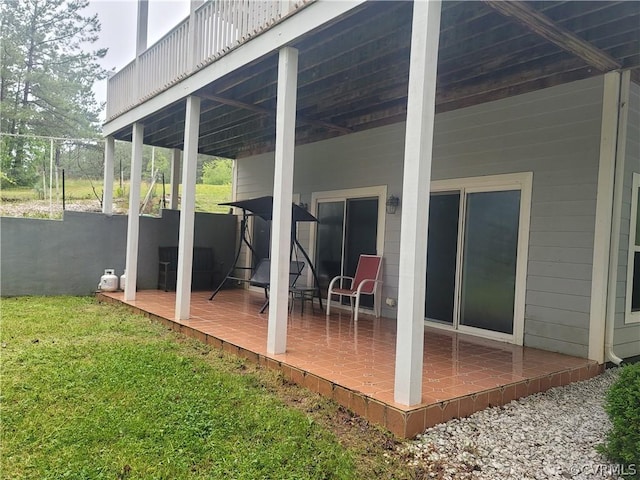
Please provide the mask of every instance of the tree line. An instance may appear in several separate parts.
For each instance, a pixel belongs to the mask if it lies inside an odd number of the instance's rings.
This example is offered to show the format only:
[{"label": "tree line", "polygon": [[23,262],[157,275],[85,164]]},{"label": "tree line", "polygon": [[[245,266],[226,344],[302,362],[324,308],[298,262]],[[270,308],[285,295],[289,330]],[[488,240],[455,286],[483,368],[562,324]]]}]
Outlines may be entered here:
[{"label": "tree line", "polygon": [[97,15],[87,15],[82,12],[88,5],[88,0],[3,0],[0,4],[0,106],[2,113],[0,117],[0,131],[3,135],[0,144],[0,165],[4,185],[32,186],[37,176],[49,142],[36,141],[32,136],[96,139],[100,138],[99,117],[102,107],[96,100],[92,89],[94,82],[105,78],[106,72],[97,62],[107,54],[107,49],[90,49],[91,45],[98,39],[100,24]]},{"label": "tree line", "polygon": [[[107,73],[97,62],[107,54],[107,49],[91,49],[92,45],[97,41],[101,28],[97,15],[84,14],[89,0],[1,0],[0,8],[0,186],[34,186],[46,175],[53,155],[56,168],[64,168],[69,176],[98,180],[103,174],[104,145],[100,134],[100,114],[104,106],[97,103],[92,89],[95,82],[104,79]],[[231,160],[200,156],[198,163],[198,177],[203,183],[226,184],[231,182]],[[170,177],[170,150],[145,147],[143,157],[143,173],[149,177],[156,173]],[[116,141],[115,178],[128,179],[130,174],[130,144]]]}]

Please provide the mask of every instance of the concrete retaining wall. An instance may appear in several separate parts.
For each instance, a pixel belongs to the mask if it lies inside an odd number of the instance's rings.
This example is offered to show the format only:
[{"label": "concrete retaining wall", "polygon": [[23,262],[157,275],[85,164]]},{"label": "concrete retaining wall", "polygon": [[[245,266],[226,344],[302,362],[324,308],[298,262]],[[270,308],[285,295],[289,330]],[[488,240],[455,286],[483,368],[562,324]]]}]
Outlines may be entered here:
[{"label": "concrete retaining wall", "polygon": [[[0,295],[5,296],[36,295],[85,295],[95,291],[101,276],[106,268],[114,268],[119,277],[125,268],[125,252],[127,228],[127,216],[121,215],[108,216],[98,213],[65,212],[63,221],[0,217]],[[158,262],[158,246],[177,246],[180,211],[164,210],[162,217],[140,217],[139,253],[137,289],[153,289],[157,288]],[[213,247],[216,262],[224,262],[225,267],[231,265],[235,253],[237,221],[234,215],[196,213],[194,246]]]}]

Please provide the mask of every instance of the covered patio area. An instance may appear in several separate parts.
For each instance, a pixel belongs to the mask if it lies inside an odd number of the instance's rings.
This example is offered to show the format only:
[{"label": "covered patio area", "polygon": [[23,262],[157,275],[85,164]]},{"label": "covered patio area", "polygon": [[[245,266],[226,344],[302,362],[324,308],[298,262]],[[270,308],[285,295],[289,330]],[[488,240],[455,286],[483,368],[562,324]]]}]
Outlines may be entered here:
[{"label": "covered patio area", "polygon": [[503,405],[515,399],[597,375],[603,367],[594,361],[485,339],[425,326],[421,404],[406,406],[394,402],[394,387],[396,336],[396,320],[361,315],[357,323],[353,321],[349,311],[333,311],[329,318],[316,306],[313,311],[307,303],[303,314],[299,300],[288,315],[287,350],[285,354],[268,354],[267,349],[268,315],[258,313],[265,299],[260,293],[240,289],[222,290],[212,302],[208,301],[209,292],[192,292],[190,320],[175,320],[175,292],[147,290],[137,292],[135,300],[125,302],[123,292],[97,294],[100,300],[121,303],[162,322],[170,328],[228,352],[280,371],[287,379],[334,400],[354,412],[404,438],[412,437],[429,427],[456,417],[463,417],[491,406]]}]

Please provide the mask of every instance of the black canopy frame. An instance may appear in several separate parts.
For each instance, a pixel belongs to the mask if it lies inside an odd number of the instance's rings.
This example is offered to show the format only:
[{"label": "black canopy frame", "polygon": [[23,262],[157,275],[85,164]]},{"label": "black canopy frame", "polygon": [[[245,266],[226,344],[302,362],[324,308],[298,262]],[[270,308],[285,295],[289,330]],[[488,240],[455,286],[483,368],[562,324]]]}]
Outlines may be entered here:
[{"label": "black canopy frame", "polygon": [[[257,257],[257,253],[249,240],[247,233],[248,229],[248,216],[257,216],[267,221],[272,220],[273,216],[273,196],[265,196],[257,198],[233,202],[220,203],[220,205],[235,207],[242,209],[242,216],[240,228],[241,232],[241,236],[233,263],[223,279],[213,292],[209,299],[212,300],[221,289],[227,280],[247,281],[247,279],[234,276],[234,271],[238,269],[248,269],[248,267],[238,267],[237,263],[239,259],[243,244],[245,244],[252,253],[252,265],[251,270],[255,269],[255,260]],[[291,242],[290,257],[295,247],[302,253],[312,272],[315,286],[321,309],[323,308],[320,290],[320,284],[316,270],[314,265],[307,253],[298,240],[296,232],[296,224],[299,222],[318,222],[317,218],[307,211],[294,203],[292,203],[292,215]]]}]

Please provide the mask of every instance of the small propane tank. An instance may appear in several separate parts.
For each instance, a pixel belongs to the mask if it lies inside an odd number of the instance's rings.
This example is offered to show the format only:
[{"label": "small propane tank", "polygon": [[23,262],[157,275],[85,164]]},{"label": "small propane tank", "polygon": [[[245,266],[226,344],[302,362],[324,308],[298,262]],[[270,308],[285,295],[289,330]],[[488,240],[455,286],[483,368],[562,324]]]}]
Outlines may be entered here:
[{"label": "small propane tank", "polygon": [[118,278],[115,274],[115,269],[106,269],[103,276],[101,276],[100,282],[97,288],[102,291],[111,292],[118,290]]},{"label": "small propane tank", "polygon": [[120,290],[124,291],[125,290],[126,282],[126,269],[125,269],[123,274],[120,277]]}]

